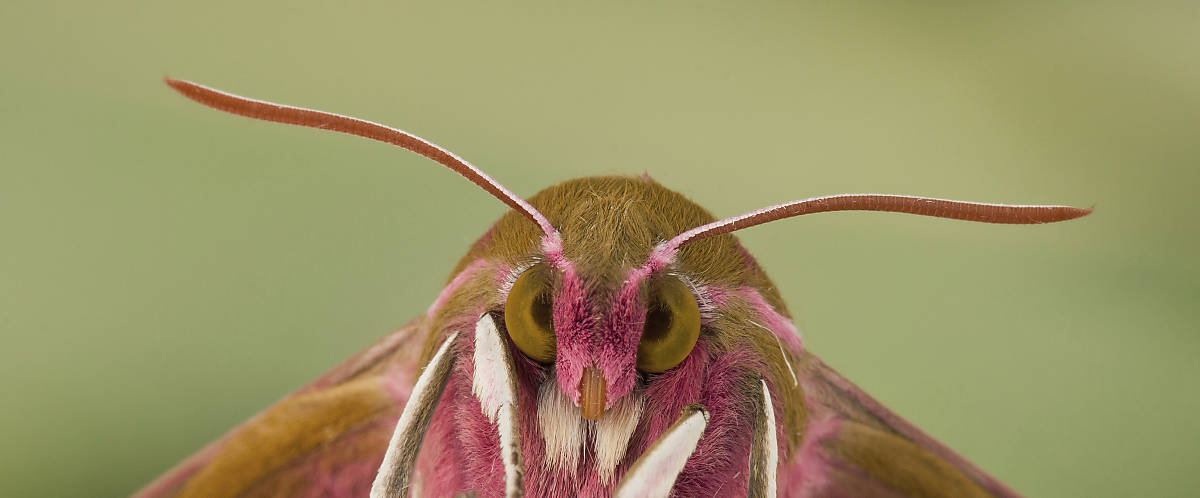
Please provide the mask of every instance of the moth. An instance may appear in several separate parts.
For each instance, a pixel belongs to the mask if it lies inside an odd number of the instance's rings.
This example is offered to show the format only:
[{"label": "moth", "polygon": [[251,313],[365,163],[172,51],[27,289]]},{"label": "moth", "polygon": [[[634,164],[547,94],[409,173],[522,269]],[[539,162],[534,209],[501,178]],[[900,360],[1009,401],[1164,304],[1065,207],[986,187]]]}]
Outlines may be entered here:
[{"label": "moth", "polygon": [[196,453],[137,493],[140,497],[295,496],[663,497],[668,496],[1016,496],[1015,492],[870,397],[806,349],[774,284],[730,232],[798,215],[843,210],[885,211],[990,223],[1029,224],[1063,221],[1087,215],[1092,210],[1061,206],[1000,205],[882,194],[833,195],[785,203],[722,219],[647,177],[591,177],[562,182],[524,200],[462,158],[407,132],[351,117],[249,99],[169,77],[165,83],[191,100],[236,115],[352,134],[400,146],[449,167],[512,208],[467,250],[426,312]]}]

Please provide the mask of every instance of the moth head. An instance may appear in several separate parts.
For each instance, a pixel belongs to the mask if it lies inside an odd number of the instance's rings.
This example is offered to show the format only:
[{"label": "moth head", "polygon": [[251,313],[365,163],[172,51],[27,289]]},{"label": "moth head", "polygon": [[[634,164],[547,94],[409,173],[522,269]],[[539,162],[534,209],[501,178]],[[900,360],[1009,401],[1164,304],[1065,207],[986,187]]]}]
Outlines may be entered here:
[{"label": "moth head", "polygon": [[624,177],[598,177],[572,180],[547,188],[528,200],[556,226],[554,235],[538,234],[529,222],[512,212],[502,217],[465,261],[486,257],[512,268],[502,297],[505,327],[517,353],[541,364],[559,391],[572,400],[586,418],[594,418],[657,375],[680,365],[695,348],[702,334],[697,287],[714,275],[739,271],[745,266],[733,240],[714,240],[709,250],[725,251],[720,263],[697,270],[676,265],[648,265],[659,244],[685,229],[714,219],[696,204],[650,180]]},{"label": "moth head", "polygon": [[166,78],[166,83],[185,96],[210,107],[251,118],[342,132],[393,144],[432,159],[463,176],[512,208],[464,258],[458,269],[476,260],[499,261],[515,269],[501,298],[507,335],[521,353],[553,370],[558,387],[580,406],[584,417],[597,418],[617,400],[633,391],[639,378],[652,383],[653,377],[683,366],[706,338],[696,289],[731,275],[755,289],[772,289],[764,275],[744,272],[746,255],[726,233],[802,214],[848,210],[887,211],[992,223],[1028,224],[1061,221],[1088,215],[1092,210],[1071,207],[987,204],[897,195],[849,194],[812,198],[771,206],[719,221],[691,201],[646,179],[608,178],[574,180],[546,190],[526,201],[459,156],[407,132],[356,118],[249,99],[185,81]]}]

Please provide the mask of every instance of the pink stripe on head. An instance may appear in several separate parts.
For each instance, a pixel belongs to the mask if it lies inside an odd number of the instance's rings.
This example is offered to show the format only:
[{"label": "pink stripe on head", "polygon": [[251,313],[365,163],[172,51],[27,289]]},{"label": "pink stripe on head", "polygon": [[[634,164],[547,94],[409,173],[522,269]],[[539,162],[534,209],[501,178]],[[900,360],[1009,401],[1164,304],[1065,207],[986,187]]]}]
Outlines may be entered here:
[{"label": "pink stripe on head", "polygon": [[632,271],[624,284],[614,297],[605,316],[608,334],[600,338],[597,365],[605,375],[608,382],[607,406],[611,406],[619,399],[633,390],[637,377],[635,369],[637,349],[643,332],[647,309],[645,304],[639,297],[641,285],[654,269],[644,266]]},{"label": "pink stripe on head", "polygon": [[678,237],[676,239],[658,244],[651,252],[645,264],[634,272],[635,274],[639,273],[643,273],[642,278],[648,275],[662,270],[674,263],[678,250],[679,244],[672,244]]},{"label": "pink stripe on head", "polygon": [[517,280],[529,266],[515,267],[503,264],[498,266],[495,275],[494,283],[498,288],[501,301],[506,300]]},{"label": "pink stripe on head", "polygon": [[564,255],[562,235],[556,232],[546,234],[541,241],[542,246],[541,249],[547,260],[554,268],[564,271],[569,267],[573,266],[571,262]]},{"label": "pink stripe on head", "polygon": [[426,316],[431,317],[442,307],[449,298],[458,288],[475,275],[476,272],[488,264],[485,260],[480,259],[471,263],[454,277],[451,282],[442,289],[437,297],[427,310]]},{"label": "pink stripe on head", "polygon": [[701,316],[701,323],[705,325],[710,325],[716,320],[721,310],[727,306],[730,295],[730,289],[726,287],[689,284],[695,293],[698,303]]},{"label": "pink stripe on head", "polygon": [[554,300],[552,313],[553,327],[558,340],[558,349],[555,362],[560,389],[578,404],[580,394],[579,384],[584,368],[591,365],[591,348],[596,343],[592,335],[596,327],[598,318],[587,297],[586,289],[583,282],[576,273],[573,265],[563,259],[562,286]]},{"label": "pink stripe on head", "polygon": [[803,344],[799,332],[793,323],[773,308],[754,287],[743,288],[742,294],[750,303],[757,314],[765,321],[765,325],[779,340],[783,342],[793,354],[799,354],[803,352]]}]

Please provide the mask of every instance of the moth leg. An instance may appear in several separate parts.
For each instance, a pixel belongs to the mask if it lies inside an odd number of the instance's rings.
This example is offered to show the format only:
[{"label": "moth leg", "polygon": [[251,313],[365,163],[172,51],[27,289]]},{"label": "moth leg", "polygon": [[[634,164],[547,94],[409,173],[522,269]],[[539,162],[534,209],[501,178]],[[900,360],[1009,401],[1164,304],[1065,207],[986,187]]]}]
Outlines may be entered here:
[{"label": "moth leg", "polygon": [[749,462],[749,478],[747,494],[748,498],[773,498],[777,496],[777,482],[778,448],[775,414],[770,393],[765,380],[760,380],[761,390],[759,395],[755,396],[759,409],[755,415],[755,423]]},{"label": "moth leg", "polygon": [[512,498],[523,496],[522,478],[523,468],[517,414],[518,395],[517,391],[515,369],[506,338],[500,334],[497,325],[498,317],[490,313],[482,315],[476,325],[474,357],[474,375],[472,381],[472,392],[479,400],[483,414],[497,427],[501,456],[505,471],[505,497]]},{"label": "moth leg", "polygon": [[915,443],[899,435],[867,425],[840,419],[834,419],[817,423],[807,436],[813,438],[805,443],[801,454],[802,464],[813,474],[805,477],[810,483],[820,483],[808,492],[819,495],[825,490],[846,490],[850,495],[865,496],[983,497],[991,496],[950,463]]},{"label": "moth leg", "polygon": [[387,498],[404,497],[408,495],[415,460],[432,416],[445,388],[450,375],[453,358],[449,350],[457,336],[457,333],[450,335],[441,345],[416,381],[413,391],[400,416],[381,465],[373,483],[370,498]]},{"label": "moth leg", "polygon": [[618,498],[663,498],[668,497],[675,481],[689,458],[694,451],[707,425],[709,414],[701,405],[690,405],[685,407],[679,419],[656,441],[647,450],[631,467],[614,495]]}]

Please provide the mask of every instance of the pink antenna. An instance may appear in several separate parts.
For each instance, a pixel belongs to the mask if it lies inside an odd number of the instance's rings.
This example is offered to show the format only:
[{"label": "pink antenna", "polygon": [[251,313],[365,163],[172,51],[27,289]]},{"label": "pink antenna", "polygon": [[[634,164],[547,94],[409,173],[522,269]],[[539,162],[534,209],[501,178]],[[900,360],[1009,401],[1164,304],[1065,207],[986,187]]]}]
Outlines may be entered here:
[{"label": "pink antenna", "polygon": [[991,204],[887,194],[844,194],[807,199],[771,206],[694,228],[679,235],[662,245],[658,251],[669,258],[674,256],[677,249],[688,242],[731,232],[781,219],[813,213],[854,210],[895,212],[979,222],[1009,224],[1037,224],[1064,221],[1088,215],[1093,210],[1065,206],[1045,205],[1017,205]]},{"label": "pink antenna", "polygon": [[165,83],[184,96],[197,102],[215,109],[254,119],[309,127],[346,133],[395,145],[431,159],[453,170],[536,223],[548,237],[558,233],[545,217],[527,202],[467,161],[437,145],[404,131],[361,119],[320,111],[271,103],[239,96],[187,81],[164,77]]}]

